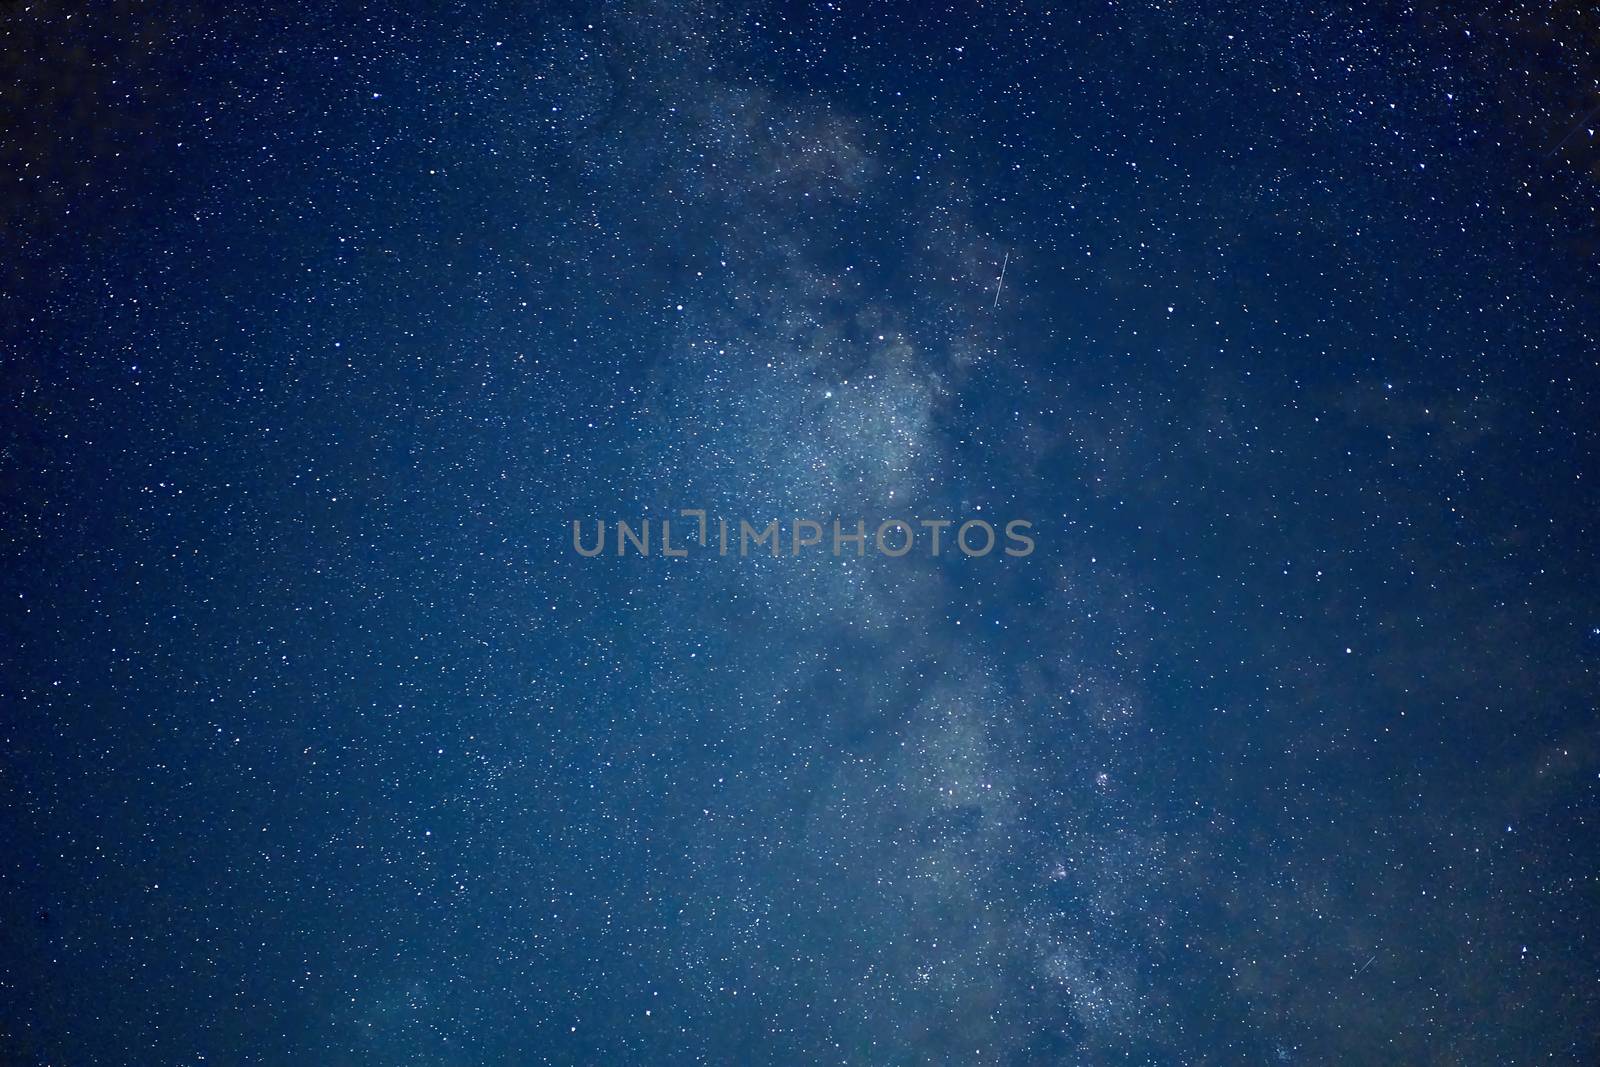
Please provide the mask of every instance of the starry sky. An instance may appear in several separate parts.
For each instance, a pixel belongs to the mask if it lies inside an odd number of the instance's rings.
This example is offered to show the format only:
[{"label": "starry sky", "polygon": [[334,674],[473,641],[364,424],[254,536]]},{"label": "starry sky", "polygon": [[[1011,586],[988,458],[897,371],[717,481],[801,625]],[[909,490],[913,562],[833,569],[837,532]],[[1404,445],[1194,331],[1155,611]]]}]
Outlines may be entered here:
[{"label": "starry sky", "polygon": [[[1577,5],[1249,4],[1220,0],[848,2],[153,4],[7,0],[0,25],[0,1064],[624,1065],[1589,1064],[1600,1062],[1600,558],[1595,551],[1600,484],[1600,21]],[[724,516],[1032,520],[1032,555],[579,556],[572,521],[667,519],[686,507]]]}]

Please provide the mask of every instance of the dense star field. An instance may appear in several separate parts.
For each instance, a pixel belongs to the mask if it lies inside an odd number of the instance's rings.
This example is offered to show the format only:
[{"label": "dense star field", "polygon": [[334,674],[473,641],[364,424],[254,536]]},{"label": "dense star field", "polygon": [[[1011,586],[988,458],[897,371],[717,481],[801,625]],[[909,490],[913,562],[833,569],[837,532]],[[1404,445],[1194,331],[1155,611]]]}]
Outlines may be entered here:
[{"label": "dense star field", "polygon": [[[1102,3],[90,3],[12,0],[0,7],[0,1055],[3,1065],[1499,1065],[1600,1063],[1600,15],[1573,5]],[[780,523],[780,551],[717,552],[717,522]],[[872,532],[896,518],[919,535],[914,552],[879,552]],[[992,553],[955,546],[969,520],[998,532]],[[1009,521],[1026,520],[1034,549],[1007,554]],[[619,519],[655,540],[618,555]],[[868,540],[834,554],[832,521]]]}]

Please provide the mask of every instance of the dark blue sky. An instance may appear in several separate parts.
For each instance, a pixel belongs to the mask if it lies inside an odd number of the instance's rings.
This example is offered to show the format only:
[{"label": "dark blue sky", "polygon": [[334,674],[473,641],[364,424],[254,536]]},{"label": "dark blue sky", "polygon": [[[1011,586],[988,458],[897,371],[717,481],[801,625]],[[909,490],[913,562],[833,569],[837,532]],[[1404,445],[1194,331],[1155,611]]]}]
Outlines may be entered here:
[{"label": "dark blue sky", "polygon": [[[0,1062],[26,1064],[1590,1064],[1600,1055],[1597,503],[1600,29],[1585,11],[1462,13],[1440,6],[1176,3],[1026,4],[5,5],[0,11],[0,547]],[[683,507],[737,520],[1030,519],[1038,549],[1027,557],[793,555],[582,558],[570,523],[671,518]]]}]

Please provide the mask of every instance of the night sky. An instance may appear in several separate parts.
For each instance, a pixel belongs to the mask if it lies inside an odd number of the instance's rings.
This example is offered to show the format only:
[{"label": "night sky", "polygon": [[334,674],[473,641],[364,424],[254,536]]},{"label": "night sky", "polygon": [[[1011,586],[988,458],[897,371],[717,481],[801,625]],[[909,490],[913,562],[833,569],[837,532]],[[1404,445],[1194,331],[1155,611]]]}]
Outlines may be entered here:
[{"label": "night sky", "polygon": [[[1225,0],[950,3],[6,4],[0,18],[0,1065],[610,1065],[1597,1064],[1600,1046],[1600,17],[1575,5],[1238,4]],[[729,553],[698,545],[684,508],[733,521],[1029,520],[1032,554],[907,553]],[[572,526],[668,520],[687,556],[575,552]]]}]

